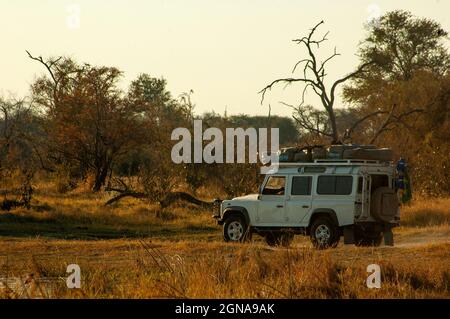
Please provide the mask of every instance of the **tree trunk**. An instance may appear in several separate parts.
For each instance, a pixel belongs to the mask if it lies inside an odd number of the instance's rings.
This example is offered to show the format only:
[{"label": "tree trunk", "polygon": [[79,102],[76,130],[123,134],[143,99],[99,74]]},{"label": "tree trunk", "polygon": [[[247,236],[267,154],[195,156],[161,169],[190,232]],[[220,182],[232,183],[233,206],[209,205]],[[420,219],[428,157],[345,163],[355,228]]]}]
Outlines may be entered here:
[{"label": "tree trunk", "polygon": [[108,173],[109,169],[108,170],[108,165],[104,165],[103,167],[99,168],[96,170],[94,186],[93,187],[93,191],[96,192],[100,191],[101,188],[105,183]]},{"label": "tree trunk", "polygon": [[331,127],[332,133],[332,140],[333,138],[332,144],[336,144],[337,143],[339,139],[337,127],[336,122],[336,117],[333,109],[331,108],[332,109],[327,109],[327,111],[329,115],[329,119]]}]

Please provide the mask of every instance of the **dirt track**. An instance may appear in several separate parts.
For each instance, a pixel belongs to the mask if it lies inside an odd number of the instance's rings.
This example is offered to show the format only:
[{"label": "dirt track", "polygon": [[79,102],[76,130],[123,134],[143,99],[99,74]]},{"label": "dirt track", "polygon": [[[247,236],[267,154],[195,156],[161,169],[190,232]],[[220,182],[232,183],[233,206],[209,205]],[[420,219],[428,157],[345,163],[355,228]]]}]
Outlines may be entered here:
[{"label": "dirt track", "polygon": [[[114,264],[132,256],[135,250],[143,249],[140,241],[136,239],[86,240],[69,240],[37,238],[22,238],[0,237],[0,259],[23,260],[28,259],[34,256],[39,256],[45,259],[55,259],[62,260],[66,259],[99,260],[110,262]],[[395,231],[395,245],[391,247],[382,245],[379,247],[363,248],[352,245],[343,246],[342,240],[337,248],[329,250],[332,254],[342,255],[346,259],[367,251],[389,255],[416,249],[426,248],[428,246],[450,245],[450,227],[440,227],[418,228],[400,228]],[[254,236],[253,242],[249,244],[227,244],[222,241],[219,233],[211,239],[204,238],[197,240],[190,239],[180,240],[170,240],[162,238],[145,239],[145,242],[150,243],[167,255],[181,254],[187,256],[188,258],[207,254],[215,250],[223,250],[228,251],[242,248],[247,249],[257,248],[266,251],[274,251],[286,248],[280,247],[270,247],[258,236]],[[291,249],[302,249],[312,247],[308,238],[297,235]]]}]

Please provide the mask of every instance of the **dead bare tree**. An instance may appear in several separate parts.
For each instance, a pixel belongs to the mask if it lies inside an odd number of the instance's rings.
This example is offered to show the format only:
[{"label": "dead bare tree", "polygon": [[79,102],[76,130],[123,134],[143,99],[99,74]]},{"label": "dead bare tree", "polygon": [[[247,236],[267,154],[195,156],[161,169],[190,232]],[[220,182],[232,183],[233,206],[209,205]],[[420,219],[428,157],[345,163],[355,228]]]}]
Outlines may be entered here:
[{"label": "dead bare tree", "polygon": [[[312,28],[308,36],[292,40],[296,43],[302,45],[307,49],[308,57],[297,62],[294,66],[292,73],[294,73],[300,65],[303,65],[303,76],[298,78],[294,77],[276,79],[265,87],[259,92],[262,96],[261,104],[264,100],[265,94],[275,85],[281,83],[288,85],[299,82],[304,84],[301,96],[301,102],[295,109],[300,116],[297,122],[306,129],[310,130],[331,138],[333,144],[339,141],[339,134],[336,122],[336,116],[334,107],[335,103],[336,90],[339,85],[356,76],[364,72],[367,67],[374,62],[369,62],[361,64],[355,71],[337,80],[332,84],[329,90],[325,84],[326,71],[325,70],[327,63],[340,54],[335,49],[333,53],[323,61],[319,62],[315,50],[320,48],[320,44],[328,40],[327,38],[328,32],[320,39],[315,39],[315,33],[318,27],[325,22],[321,21]],[[320,98],[321,102],[327,113],[329,124],[329,130],[324,130],[312,124],[311,120],[303,118],[306,110],[303,110],[305,99],[305,95],[308,89],[312,89],[316,95]]]}]

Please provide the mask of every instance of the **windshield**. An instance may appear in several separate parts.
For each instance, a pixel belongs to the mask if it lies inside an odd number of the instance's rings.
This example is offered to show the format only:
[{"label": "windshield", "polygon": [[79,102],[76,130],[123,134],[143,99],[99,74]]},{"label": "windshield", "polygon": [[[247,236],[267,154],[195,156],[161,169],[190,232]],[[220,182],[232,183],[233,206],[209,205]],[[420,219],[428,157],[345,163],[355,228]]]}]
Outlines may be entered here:
[{"label": "windshield", "polygon": [[285,190],[285,186],[286,180],[285,176],[270,176],[262,192],[263,195],[284,195]]}]

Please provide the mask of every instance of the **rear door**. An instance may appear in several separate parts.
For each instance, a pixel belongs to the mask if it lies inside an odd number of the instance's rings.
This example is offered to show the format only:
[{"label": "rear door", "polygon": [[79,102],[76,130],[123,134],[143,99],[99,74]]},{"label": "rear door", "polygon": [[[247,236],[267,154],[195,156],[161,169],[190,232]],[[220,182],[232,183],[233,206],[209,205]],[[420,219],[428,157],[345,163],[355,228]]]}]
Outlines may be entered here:
[{"label": "rear door", "polygon": [[362,208],[362,212],[361,216],[364,218],[368,218],[370,215],[370,210],[371,190],[371,179],[370,175],[366,174],[363,174],[362,194],[361,195]]},{"label": "rear door", "polygon": [[363,175],[361,175],[357,177],[357,190],[355,196],[355,216],[356,218],[360,218],[362,213],[363,201],[363,189],[364,179]]},{"label": "rear door", "polygon": [[300,176],[291,176],[290,185],[290,192],[287,197],[286,204],[286,223],[290,226],[302,226],[302,221],[306,215],[310,212],[311,208],[312,197],[311,193],[312,189],[313,176],[302,175]]}]

